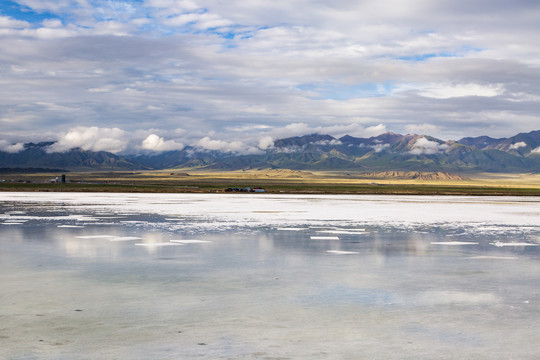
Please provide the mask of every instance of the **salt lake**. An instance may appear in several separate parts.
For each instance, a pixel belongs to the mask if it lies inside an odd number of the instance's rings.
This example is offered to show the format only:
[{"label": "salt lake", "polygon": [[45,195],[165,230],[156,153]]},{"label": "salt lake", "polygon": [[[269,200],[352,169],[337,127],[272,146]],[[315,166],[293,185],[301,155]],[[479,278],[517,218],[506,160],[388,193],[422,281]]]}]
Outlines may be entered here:
[{"label": "salt lake", "polygon": [[485,359],[537,359],[540,353],[540,197],[469,197],[228,194],[110,194],[88,193],[20,193],[0,193],[0,358],[7,359]]}]

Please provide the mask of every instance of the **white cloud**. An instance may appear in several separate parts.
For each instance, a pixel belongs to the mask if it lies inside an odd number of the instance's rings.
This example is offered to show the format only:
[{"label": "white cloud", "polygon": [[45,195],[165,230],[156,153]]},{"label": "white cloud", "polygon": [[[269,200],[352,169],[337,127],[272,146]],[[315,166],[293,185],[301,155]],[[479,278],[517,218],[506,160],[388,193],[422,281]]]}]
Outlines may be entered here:
[{"label": "white cloud", "polygon": [[513,143],[515,144],[510,145],[509,149],[516,149],[516,150],[523,147],[525,147],[528,145],[524,142],[516,142],[518,143]]},{"label": "white cloud", "polygon": [[228,130],[236,132],[251,132],[265,130],[269,129],[272,127],[266,125],[254,124],[250,124],[252,125],[247,125],[232,127],[227,127],[227,131]]},{"label": "white cloud", "polygon": [[103,22],[96,23],[91,32],[94,35],[104,35],[125,36],[129,35],[133,30],[132,25],[121,22],[115,21],[101,21]]},{"label": "white cloud", "polygon": [[431,141],[424,137],[419,137],[411,148],[410,153],[415,155],[426,154],[435,154],[439,152],[448,148],[448,145],[439,143],[435,141]]},{"label": "white cloud", "polygon": [[322,140],[314,142],[312,143],[316,145],[329,146],[338,145],[342,145],[342,143],[341,141],[336,139],[331,139],[333,140]]},{"label": "white cloud", "polygon": [[266,150],[270,149],[274,147],[274,141],[272,137],[268,136],[267,136],[260,139],[257,147],[262,150]]},{"label": "white cloud", "polygon": [[183,26],[193,23],[196,28],[201,29],[205,29],[222,27],[232,25],[234,24],[230,21],[226,20],[215,14],[203,13],[188,13],[165,19],[164,22],[167,25],[176,27]]},{"label": "white cloud", "polygon": [[187,0],[145,0],[145,6],[165,9],[171,13],[175,13],[187,11],[192,11],[200,8],[200,6],[193,1]]},{"label": "white cloud", "polygon": [[258,150],[248,146],[242,142],[238,141],[233,141],[229,142],[222,140],[214,140],[209,137],[205,137],[196,142],[196,146],[206,150],[212,150],[226,152],[246,153],[250,153],[257,152]]},{"label": "white cloud", "polygon": [[371,126],[362,131],[362,136],[367,137],[372,137],[380,135],[386,132],[387,132],[386,125],[382,124],[378,124],[380,125]]},{"label": "white cloud", "polygon": [[539,153],[540,155],[540,146],[536,148],[531,151],[531,153]]},{"label": "white cloud", "polygon": [[419,93],[421,96],[438,99],[447,99],[471,96],[486,97],[492,97],[500,95],[504,92],[504,88],[501,84],[493,85],[483,85],[472,83],[466,84],[433,84],[423,87]]},{"label": "white cloud", "polygon": [[433,135],[440,130],[439,126],[434,125],[426,123],[422,123],[424,124],[410,124],[405,126],[406,131],[410,134],[429,135]]},{"label": "white cloud", "polygon": [[51,28],[57,28],[62,26],[62,22],[58,19],[44,19],[42,23],[44,27]]},{"label": "white cloud", "polygon": [[114,89],[114,87],[113,87],[109,85],[105,86],[96,88],[91,88],[87,89],[88,92],[95,93],[109,93],[113,91]]},{"label": "white cloud", "polygon": [[84,150],[99,151],[106,151],[116,153],[123,151],[127,146],[128,142],[126,132],[120,129],[116,128],[81,127],[77,127],[62,135],[60,139],[48,148],[47,152],[66,152],[73,148],[80,148]]},{"label": "white cloud", "polygon": [[156,151],[160,152],[165,151],[180,150],[184,148],[184,146],[182,143],[178,143],[172,140],[165,141],[162,137],[152,134],[143,140],[142,144],[142,148],[146,150]]},{"label": "white cloud", "polygon": [[379,144],[372,146],[371,146],[374,150],[374,151],[378,153],[390,147],[392,145],[384,143],[386,144]]},{"label": "white cloud", "polygon": [[0,16],[0,28],[10,29],[13,28],[26,28],[30,26],[29,22],[24,21],[16,20],[10,17],[4,16]]},{"label": "white cloud", "polygon": [[16,153],[21,151],[24,150],[24,143],[16,143],[14,144],[6,140],[0,140],[0,151],[2,151],[10,153]]},{"label": "white cloud", "polygon": [[304,135],[314,133],[317,131],[313,128],[310,128],[308,124],[304,123],[295,123],[287,125],[283,128],[284,132],[289,134],[289,136],[295,136]]}]

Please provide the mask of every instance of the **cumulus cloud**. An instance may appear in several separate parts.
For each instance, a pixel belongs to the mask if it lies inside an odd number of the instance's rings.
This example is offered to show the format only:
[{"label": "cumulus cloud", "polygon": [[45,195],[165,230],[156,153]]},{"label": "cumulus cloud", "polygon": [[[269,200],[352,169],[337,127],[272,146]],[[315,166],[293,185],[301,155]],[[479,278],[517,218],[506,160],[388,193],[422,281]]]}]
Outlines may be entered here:
[{"label": "cumulus cloud", "polygon": [[374,137],[382,134],[386,132],[387,132],[387,130],[386,125],[382,124],[378,124],[380,125],[371,126],[366,128],[361,131],[362,136],[367,137]]},{"label": "cumulus cloud", "polygon": [[229,142],[222,140],[214,140],[209,137],[205,137],[196,142],[196,146],[205,150],[212,150],[225,152],[244,153],[251,153],[258,152],[258,149],[247,145],[240,141],[233,141]]},{"label": "cumulus cloud", "polygon": [[515,144],[510,145],[509,149],[516,149],[516,150],[523,147],[525,147],[528,145],[524,142],[516,142],[518,143],[513,143]]},{"label": "cumulus cloud", "polygon": [[24,143],[16,143],[14,144],[6,140],[0,140],[0,151],[2,151],[10,153],[16,153],[21,151],[24,150]]},{"label": "cumulus cloud", "polygon": [[500,95],[504,92],[504,87],[499,84],[492,84],[484,85],[472,83],[466,84],[432,84],[424,87],[419,93],[421,96],[438,99],[447,99],[471,96],[484,97],[492,97]]},{"label": "cumulus cloud", "polygon": [[531,151],[531,153],[535,153],[536,155],[536,153],[540,154],[540,146],[536,148]]},{"label": "cumulus cloud", "polygon": [[391,146],[390,144],[378,144],[371,146],[374,150],[374,151],[378,153],[383,151]]},{"label": "cumulus cloud", "polygon": [[310,128],[309,124],[303,123],[292,123],[294,124],[289,124],[284,127],[283,129],[278,129],[274,131],[278,131],[284,134],[289,134],[289,136],[296,136],[308,134],[316,132],[315,128]]},{"label": "cumulus cloud", "polygon": [[342,143],[341,141],[336,139],[331,139],[333,140],[322,140],[314,142],[312,143],[316,145],[329,146],[338,145],[342,145]]},{"label": "cumulus cloud", "polygon": [[160,152],[165,151],[180,150],[184,148],[184,144],[176,142],[172,140],[167,140],[167,141],[155,134],[151,134],[143,140],[141,148],[148,150]]},{"label": "cumulus cloud", "polygon": [[411,148],[410,153],[416,155],[425,154],[429,155],[430,154],[436,154],[448,148],[448,145],[439,143],[435,141],[431,141],[424,137],[419,137]]},{"label": "cumulus cloud", "polygon": [[265,136],[259,140],[257,147],[261,150],[266,150],[270,149],[274,147],[274,140],[273,138],[269,136]]},{"label": "cumulus cloud", "polygon": [[4,28],[6,29],[13,28],[17,29],[18,28],[26,28],[30,26],[29,22],[24,21],[16,20],[10,17],[4,16],[0,16],[0,28]]},{"label": "cumulus cloud", "polygon": [[84,150],[99,151],[106,151],[116,153],[123,151],[127,147],[128,141],[126,132],[118,128],[79,127],[77,127],[62,135],[59,140],[48,148],[48,152],[66,152],[74,148],[80,148]]}]

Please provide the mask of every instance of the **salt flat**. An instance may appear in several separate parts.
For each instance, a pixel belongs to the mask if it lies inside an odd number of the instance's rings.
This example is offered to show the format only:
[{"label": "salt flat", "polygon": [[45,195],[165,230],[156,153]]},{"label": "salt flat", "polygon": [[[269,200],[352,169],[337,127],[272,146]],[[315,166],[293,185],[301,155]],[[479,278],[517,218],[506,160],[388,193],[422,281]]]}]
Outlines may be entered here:
[{"label": "salt flat", "polygon": [[501,358],[535,359],[540,351],[540,292],[540,198],[393,196],[164,194],[0,193],[0,359],[85,359],[90,358],[151,359],[356,359],[361,358],[412,359]]}]

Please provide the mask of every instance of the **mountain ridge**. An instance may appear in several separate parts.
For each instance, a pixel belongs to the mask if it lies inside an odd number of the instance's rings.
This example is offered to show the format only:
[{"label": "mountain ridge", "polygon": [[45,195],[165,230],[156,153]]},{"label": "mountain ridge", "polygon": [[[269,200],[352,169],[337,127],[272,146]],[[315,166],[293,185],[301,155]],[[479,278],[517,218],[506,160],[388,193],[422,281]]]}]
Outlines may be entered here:
[{"label": "mountain ridge", "polygon": [[403,135],[390,132],[367,138],[361,138],[348,135],[337,138],[330,135],[317,133],[274,140],[273,146],[256,154],[243,154],[206,150],[190,146],[180,150],[139,155],[119,155],[103,151],[93,151],[74,148],[64,152],[49,152],[49,148],[55,142],[28,143],[24,145],[24,150],[14,153],[0,151],[0,168],[59,168],[75,171],[153,170],[183,168],[190,168],[216,170],[235,170],[261,168],[303,170],[342,170],[373,173],[389,171],[414,172],[449,172],[453,173],[472,172],[521,172],[540,173],[540,129],[506,138],[495,139],[487,136],[467,137],[456,141],[452,140],[444,141],[428,135],[409,134]]}]

